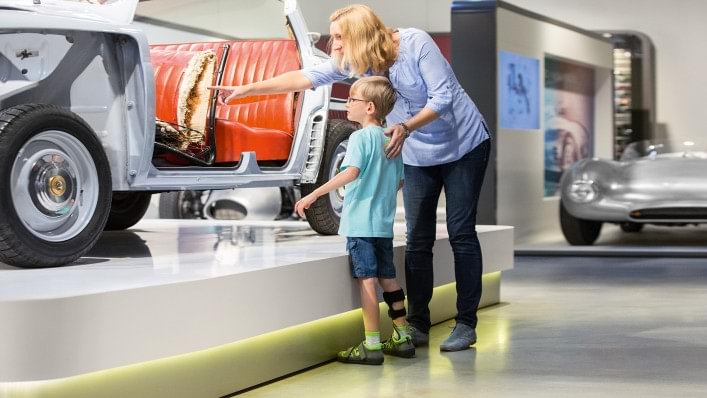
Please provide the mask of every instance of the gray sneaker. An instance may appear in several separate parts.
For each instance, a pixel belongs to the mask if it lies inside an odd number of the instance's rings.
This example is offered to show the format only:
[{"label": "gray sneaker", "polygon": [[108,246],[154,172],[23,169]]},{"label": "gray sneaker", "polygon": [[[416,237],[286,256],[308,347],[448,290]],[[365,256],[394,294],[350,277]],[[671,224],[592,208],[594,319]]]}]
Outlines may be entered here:
[{"label": "gray sneaker", "polygon": [[477,338],[475,329],[467,325],[461,323],[457,323],[448,338],[440,344],[440,351],[459,351],[468,349],[472,345],[476,343]]},{"label": "gray sneaker", "polygon": [[415,325],[409,324],[409,333],[411,337],[413,345],[416,347],[428,346],[429,342],[429,334],[423,332],[414,326]]}]

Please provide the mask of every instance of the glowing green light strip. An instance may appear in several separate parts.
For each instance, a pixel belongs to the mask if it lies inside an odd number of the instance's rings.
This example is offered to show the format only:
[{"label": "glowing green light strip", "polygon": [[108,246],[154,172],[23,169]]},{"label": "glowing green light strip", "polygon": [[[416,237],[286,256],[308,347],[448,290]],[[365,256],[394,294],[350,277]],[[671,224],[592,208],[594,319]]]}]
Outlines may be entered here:
[{"label": "glowing green light strip", "polygon": [[[340,314],[205,350],[66,378],[42,381],[0,383],[0,398],[100,398],[220,397],[333,359],[337,352],[360,341],[363,335],[361,310],[357,309]],[[456,285],[453,283],[435,288],[430,306],[433,324],[452,318],[456,312]],[[501,271],[483,275],[483,289],[482,306],[496,304],[499,298]],[[382,336],[388,336],[391,332],[385,304],[381,304],[381,314]]]}]

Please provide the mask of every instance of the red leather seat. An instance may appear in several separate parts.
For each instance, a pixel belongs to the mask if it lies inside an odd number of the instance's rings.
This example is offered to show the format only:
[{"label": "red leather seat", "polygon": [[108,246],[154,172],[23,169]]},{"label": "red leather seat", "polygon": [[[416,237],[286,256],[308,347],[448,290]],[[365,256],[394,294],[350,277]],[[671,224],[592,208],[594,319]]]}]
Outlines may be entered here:
[{"label": "red leather seat", "polygon": [[[216,142],[216,163],[238,162],[242,152],[254,151],[258,161],[283,161],[288,159],[292,145],[294,130],[295,102],[295,93],[249,97],[231,105],[217,105],[215,138]],[[292,70],[300,69],[299,55],[294,40],[247,40],[243,41],[213,42],[161,45],[151,46],[156,54],[158,50],[197,51],[213,49],[221,59],[225,44],[230,44],[230,49],[225,66],[221,85],[241,85],[270,78]],[[157,58],[152,58],[157,82],[169,78],[168,73],[176,73],[174,68],[164,68],[154,64]],[[169,93],[160,93],[160,87],[168,87],[157,85],[158,117],[164,108],[159,102],[169,98]]]}]

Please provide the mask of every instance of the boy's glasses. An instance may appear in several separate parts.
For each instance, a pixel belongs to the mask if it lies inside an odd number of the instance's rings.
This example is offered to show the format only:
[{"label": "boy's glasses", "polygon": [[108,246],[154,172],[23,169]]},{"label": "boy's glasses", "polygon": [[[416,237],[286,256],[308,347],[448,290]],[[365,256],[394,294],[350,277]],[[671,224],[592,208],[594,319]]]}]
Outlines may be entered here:
[{"label": "boy's glasses", "polygon": [[355,98],[351,97],[348,97],[346,102],[347,104],[351,104],[351,103],[356,101],[365,102],[369,102],[368,100]]}]

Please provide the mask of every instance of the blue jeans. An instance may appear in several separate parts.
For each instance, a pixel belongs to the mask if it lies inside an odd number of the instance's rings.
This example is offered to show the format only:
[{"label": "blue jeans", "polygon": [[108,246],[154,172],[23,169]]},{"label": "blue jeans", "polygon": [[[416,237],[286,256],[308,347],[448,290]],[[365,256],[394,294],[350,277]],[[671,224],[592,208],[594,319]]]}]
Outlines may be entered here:
[{"label": "blue jeans", "polygon": [[396,271],[393,260],[393,238],[367,237],[347,237],[347,250],[353,278],[376,278],[393,279],[396,275]]},{"label": "blue jeans", "polygon": [[446,199],[446,215],[447,229],[454,256],[457,297],[457,312],[456,321],[475,328],[477,323],[476,313],[481,296],[482,254],[475,227],[478,201],[490,152],[490,140],[486,140],[457,161],[439,165],[424,167],[405,165],[404,203],[407,228],[407,243],[405,263],[406,281],[408,292],[408,321],[421,331],[428,333],[431,325],[429,307],[433,291],[433,260],[432,250],[436,236],[436,212],[441,189],[444,188]]}]

